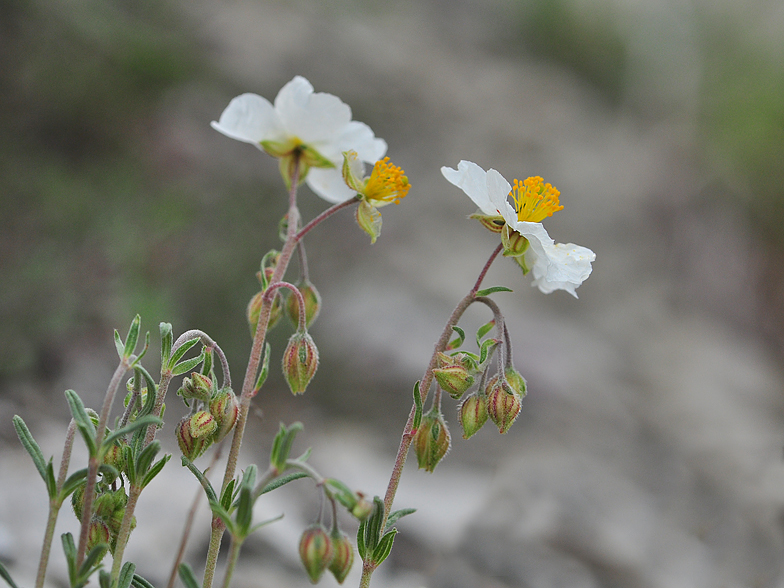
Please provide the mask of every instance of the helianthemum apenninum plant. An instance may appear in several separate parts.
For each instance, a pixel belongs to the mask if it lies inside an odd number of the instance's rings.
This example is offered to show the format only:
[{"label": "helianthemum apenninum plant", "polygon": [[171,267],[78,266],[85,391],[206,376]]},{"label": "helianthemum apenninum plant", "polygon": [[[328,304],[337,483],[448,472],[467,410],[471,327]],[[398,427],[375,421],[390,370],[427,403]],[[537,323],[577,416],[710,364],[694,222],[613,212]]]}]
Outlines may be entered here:
[{"label": "helianthemum apenninum plant", "polygon": [[[87,408],[73,389],[64,394],[72,415],[57,476],[22,418],[16,415],[12,423],[48,490],[49,512],[35,588],[43,588],[58,513],[68,500],[80,524],[79,536],[62,535],[71,588],[83,587],[95,573],[101,588],[152,588],[123,555],[136,523],[134,513],[141,494],[172,457],[160,454],[159,430],[176,437],[181,460],[204,490],[213,517],[201,581],[191,566],[181,563],[187,532],[180,537],[169,587],[178,579],[188,588],[213,587],[218,554],[225,535],[230,543],[222,587],[230,587],[242,545],[250,534],[275,520],[253,521],[253,506],[263,495],[300,478],[312,479],[321,505],[317,516],[302,532],[298,548],[305,574],[314,584],[327,572],[343,584],[355,560],[355,545],[361,564],[360,586],[369,586],[374,571],[388,556],[394,544],[396,522],[414,509],[392,509],[407,454],[413,445],[419,467],[432,472],[450,450],[451,436],[442,408],[443,391],[460,403],[455,407],[464,440],[474,435],[489,419],[505,434],[521,411],[528,386],[514,365],[509,327],[493,295],[510,290],[500,285],[482,289],[484,277],[497,256],[510,257],[544,294],[563,289],[576,297],[576,290],[590,274],[595,253],[581,246],[553,242],[540,222],[562,208],[557,189],[537,176],[510,185],[499,173],[466,161],[440,171],[449,182],[462,189],[480,209],[471,216],[500,238],[472,286],[448,318],[421,380],[414,385],[413,401],[384,498],[370,496],[316,470],[308,461],[309,451],[294,457],[291,449],[302,424],[279,425],[267,463],[237,468],[251,403],[264,386],[274,353],[267,339],[268,332],[287,314],[294,330],[279,360],[285,381],[295,396],[307,392],[319,365],[319,351],[309,329],[320,313],[321,296],[309,277],[304,241],[310,231],[343,209],[353,207],[358,226],[375,242],[381,234],[381,207],[406,199],[411,186],[404,171],[385,157],[387,146],[366,124],[353,120],[350,107],[331,94],[317,93],[306,79],[297,76],[281,89],[273,103],[253,93],[235,97],[212,126],[227,137],[246,142],[277,160],[288,198],[281,201],[283,245],[260,255],[259,291],[248,303],[247,314],[251,336],[250,355],[240,387],[233,386],[229,365],[219,344],[198,328],[175,336],[169,323],[160,324],[161,372],[156,379],[141,364],[151,342],[148,332],[141,347],[141,320],[137,315],[124,338],[114,332],[119,361],[99,411]],[[488,308],[491,320],[476,332],[476,351],[465,350],[466,332],[458,325],[465,311],[476,302]],[[307,223],[300,215],[297,192],[303,183],[331,205]],[[221,482],[214,485],[195,462],[211,451],[213,468],[223,442],[229,447]],[[172,389],[185,405],[187,414],[177,424],[164,426],[164,401],[173,402]],[[87,447],[86,467],[70,472],[70,456],[77,432]],[[343,508],[359,522],[355,544],[339,523],[338,510]],[[291,258],[298,257],[299,275],[287,282]],[[1,564],[0,574],[13,588],[16,584]],[[111,554],[112,566],[104,566],[106,554]]]}]

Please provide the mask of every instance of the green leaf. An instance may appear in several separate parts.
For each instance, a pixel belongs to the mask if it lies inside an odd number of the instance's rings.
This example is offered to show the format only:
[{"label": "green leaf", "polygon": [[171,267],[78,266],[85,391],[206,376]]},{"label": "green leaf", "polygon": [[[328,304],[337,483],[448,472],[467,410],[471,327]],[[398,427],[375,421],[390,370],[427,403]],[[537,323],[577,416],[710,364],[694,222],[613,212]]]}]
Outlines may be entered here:
[{"label": "green leaf", "polygon": [[61,535],[61,540],[64,553],[67,562],[69,577],[73,586],[76,574],[76,558],[77,552],[72,533],[68,532]]},{"label": "green leaf", "polygon": [[104,452],[108,450],[115,441],[126,436],[136,430],[151,425],[160,425],[164,423],[160,418],[150,415],[146,415],[139,418],[119,429],[117,429],[108,434],[105,439],[102,446]]},{"label": "green leaf", "polygon": [[158,387],[154,380],[147,370],[141,365],[134,366],[135,377],[139,377],[140,374],[146,383],[147,393],[144,405],[139,412],[137,417],[140,417],[152,413],[155,403]]},{"label": "green leaf", "polygon": [[136,458],[136,472],[137,476],[144,476],[149,469],[161,447],[160,441],[154,440],[139,453]]},{"label": "green leaf", "polygon": [[274,440],[270,458],[271,465],[279,472],[283,472],[286,468],[286,463],[296,434],[304,428],[301,422],[295,422],[287,428],[281,423],[279,431]]},{"label": "green leaf", "polygon": [[342,482],[333,478],[327,478],[324,483],[325,489],[330,490],[337,500],[346,508],[350,510],[357,504],[357,497],[355,493]]},{"label": "green leaf", "polygon": [[477,346],[481,346],[481,341],[486,334],[495,326],[495,320],[492,320],[487,323],[481,326],[477,331],[476,338]]},{"label": "green leaf", "polygon": [[267,378],[269,373],[269,362],[271,347],[269,343],[266,343],[262,360],[262,364],[260,372],[254,388],[254,393],[257,393],[261,389]]},{"label": "green leaf", "polygon": [[244,539],[248,534],[252,521],[252,517],[253,503],[251,493],[251,489],[243,484],[240,489],[240,491],[237,505],[236,520],[240,537]]},{"label": "green leaf", "polygon": [[374,508],[373,512],[367,520],[365,527],[364,540],[365,547],[367,552],[375,553],[375,551],[381,536],[381,526],[384,513],[384,504],[378,496],[374,496]]},{"label": "green leaf", "polygon": [[122,358],[126,359],[130,358],[133,354],[137,345],[140,331],[140,323],[141,319],[138,313],[134,318],[130,326],[128,334],[125,341]]},{"label": "green leaf", "polygon": [[161,365],[165,366],[169,365],[171,354],[171,349],[173,341],[173,333],[172,326],[170,323],[162,322],[159,325],[159,329],[161,341]]},{"label": "green leaf", "polygon": [[258,492],[257,496],[270,492],[292,481],[303,478],[308,477],[306,473],[298,471],[275,478]]},{"label": "green leaf", "polygon": [[176,349],[170,359],[168,365],[170,369],[177,364],[184,355],[194,346],[200,342],[200,338],[196,337],[185,342]]},{"label": "green leaf", "polygon": [[144,357],[149,349],[150,341],[150,334],[147,330],[145,337],[145,342],[144,346],[142,350],[136,357],[136,358],[131,365],[134,367],[140,364],[141,359]]},{"label": "green leaf", "polygon": [[155,588],[152,584],[144,578],[136,574],[134,574],[132,579],[131,584],[134,588]]},{"label": "green leaf", "polygon": [[213,515],[221,519],[224,523],[229,533],[233,536],[238,536],[239,534],[236,524],[228,510],[224,509],[220,504],[214,501],[209,501],[209,505]]},{"label": "green leaf", "polygon": [[57,488],[52,461],[52,459],[50,459],[47,465],[47,472],[46,476],[45,481],[47,488],[47,492],[51,500],[57,498]]},{"label": "green leaf", "polygon": [[251,534],[260,528],[269,524],[275,522],[284,518],[284,513],[278,516],[271,519],[266,520],[255,525],[248,531],[247,535]]},{"label": "green leaf", "polygon": [[18,587],[13,580],[4,565],[0,561],[0,575],[7,583],[11,588],[18,588]]},{"label": "green leaf", "polygon": [[364,563],[367,551],[365,543],[366,525],[366,519],[360,522],[357,533],[357,547],[360,558]]},{"label": "green leaf", "polygon": [[233,502],[234,496],[233,494],[235,486],[237,482],[236,478],[229,481],[229,482],[221,495],[220,502],[221,505],[224,509],[229,510]]},{"label": "green leaf", "polygon": [[119,333],[116,328],[114,331],[114,340],[116,348],[118,355],[121,360],[123,359],[124,344]]},{"label": "green leaf", "polygon": [[183,361],[177,364],[172,367],[172,375],[175,376],[181,375],[188,372],[192,370],[196,367],[203,361],[204,361],[205,355],[204,349],[202,349],[201,353],[196,357],[189,359]]},{"label": "green leaf", "polygon": [[415,411],[414,419],[412,425],[413,429],[418,429],[420,425],[423,411],[423,403],[420,391],[420,381],[417,381],[414,386],[413,397],[414,397]]},{"label": "green leaf", "polygon": [[481,290],[476,293],[476,297],[484,297],[497,292],[513,292],[513,290],[509,288],[502,286],[495,286]]},{"label": "green leaf", "polygon": [[500,341],[496,339],[487,339],[483,341],[480,350],[479,364],[484,364],[487,359],[492,356],[492,354],[500,343]]},{"label": "green leaf", "polygon": [[23,419],[15,414],[12,420],[21,443],[30,455],[37,470],[44,481],[46,482],[46,473],[47,463],[39,446],[33,437]]},{"label": "green leaf", "polygon": [[73,417],[86,443],[90,456],[95,456],[97,449],[95,440],[96,434],[95,426],[87,413],[83,403],[77,393],[72,390],[66,390],[65,395]]},{"label": "green leaf", "polygon": [[99,573],[99,588],[111,588],[111,574],[105,570],[101,570]]},{"label": "green leaf", "polygon": [[98,543],[87,554],[78,574],[79,586],[82,586],[88,582],[90,577],[101,565],[101,561],[109,549],[109,545],[105,543]]},{"label": "green leaf", "polygon": [[445,351],[447,351],[459,348],[465,340],[466,335],[464,330],[456,325],[451,328],[457,333],[458,336],[450,342],[446,347]]},{"label": "green leaf", "polygon": [[147,486],[162,469],[169,460],[171,458],[171,454],[166,454],[152,466],[149,470],[145,475],[140,485],[143,489]]},{"label": "green leaf", "polygon": [[397,530],[395,529],[391,529],[381,538],[377,546],[373,552],[372,560],[376,566],[380,565],[388,556],[391,551],[394,540]]},{"label": "green leaf", "polygon": [[126,562],[122,567],[119,575],[118,582],[116,588],[129,588],[133,580],[136,565],[131,562]]},{"label": "green leaf", "polygon": [[389,531],[396,522],[401,518],[410,514],[413,514],[417,510],[414,508],[407,508],[394,511],[389,515],[385,528],[385,532]]},{"label": "green leaf", "polygon": [[88,472],[88,468],[83,468],[70,475],[65,481],[62,488],[60,489],[59,500],[62,502],[76,490],[79,486],[83,484],[86,479]]},{"label": "green leaf", "polygon": [[209,481],[204,475],[193,463],[183,456],[182,461],[183,465],[187,467],[197,478],[202,485],[207,495],[208,501],[218,503],[217,496],[212,486]]},{"label": "green leaf", "polygon": [[186,563],[181,563],[178,569],[180,578],[186,588],[201,588],[191,567]]}]

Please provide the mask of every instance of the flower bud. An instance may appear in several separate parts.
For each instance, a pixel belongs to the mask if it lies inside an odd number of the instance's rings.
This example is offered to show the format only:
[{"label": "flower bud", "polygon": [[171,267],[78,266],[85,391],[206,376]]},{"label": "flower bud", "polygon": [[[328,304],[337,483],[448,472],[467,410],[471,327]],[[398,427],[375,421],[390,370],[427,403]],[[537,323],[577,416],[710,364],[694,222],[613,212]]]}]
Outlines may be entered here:
[{"label": "flower bud", "polygon": [[484,425],[488,418],[487,405],[486,397],[484,393],[476,393],[468,396],[460,405],[458,409],[459,420],[463,433],[463,438],[468,439],[476,433]]},{"label": "flower bud", "polygon": [[[321,297],[315,286],[307,280],[305,280],[297,286],[304,299],[305,307],[305,317],[306,327],[310,327],[312,323],[317,317],[319,313],[321,305]],[[288,298],[286,304],[286,309],[288,317],[295,326],[299,326],[299,306],[297,297],[291,293]]]},{"label": "flower bud", "polygon": [[121,441],[115,441],[106,452],[103,458],[103,463],[114,468],[120,473],[125,467],[125,461],[123,451],[123,446],[127,446],[127,442]]},{"label": "flower bud", "polygon": [[521,374],[513,367],[510,366],[505,369],[504,373],[507,381],[514,391],[522,398],[526,396],[527,392],[527,385],[525,380]]},{"label": "flower bud", "polygon": [[489,417],[497,426],[502,434],[506,433],[519,414],[521,409],[521,398],[506,381],[495,376],[488,385],[487,390],[487,412]]},{"label": "flower bud", "polygon": [[354,547],[347,535],[336,528],[331,532],[331,540],[333,547],[334,554],[331,562],[328,568],[339,584],[343,583],[351,568],[354,558]]},{"label": "flower bud", "polygon": [[213,384],[210,378],[198,372],[193,372],[190,378],[184,378],[181,386],[177,393],[185,399],[194,399],[206,402],[210,400]]},{"label": "flower bud", "polygon": [[466,368],[461,365],[450,365],[448,366],[433,369],[433,373],[440,387],[449,394],[454,399],[458,399],[474,384],[474,378]]},{"label": "flower bud", "polygon": [[239,405],[236,396],[231,388],[226,387],[219,391],[209,404],[209,411],[216,421],[217,425],[213,438],[215,443],[221,441],[233,428],[237,421],[239,414]]},{"label": "flower bud", "polygon": [[414,439],[414,445],[419,468],[431,472],[450,449],[451,441],[450,435],[442,414],[434,409],[423,417]]},{"label": "flower bud", "polygon": [[361,521],[367,518],[373,511],[374,507],[374,503],[366,498],[364,494],[360,492],[356,492],[358,499],[351,511],[351,514],[356,518]]},{"label": "flower bud", "polygon": [[75,515],[77,519],[81,522],[82,518],[84,499],[85,484],[80,484],[76,489],[71,496],[71,504]]},{"label": "flower bud", "polygon": [[97,545],[101,543],[104,543],[108,545],[111,543],[111,534],[107,525],[102,521],[98,519],[92,519],[89,524],[86,548],[88,552]]},{"label": "flower bud", "polygon": [[317,583],[324,571],[330,564],[333,558],[334,551],[332,541],[323,526],[319,524],[316,524],[311,526],[304,531],[299,544],[299,552],[302,562],[309,577],[312,583]]},{"label": "flower bud", "polygon": [[282,366],[283,374],[293,394],[297,395],[303,393],[316,372],[318,365],[318,351],[310,335],[306,332],[297,331],[291,337],[283,355]]},{"label": "flower bud", "polygon": [[[262,300],[264,292],[260,291],[253,296],[250,301],[247,308],[246,315],[248,320],[251,336],[255,337],[258,322],[262,305]],[[280,295],[276,292],[270,312],[270,316],[267,329],[270,330],[278,323],[282,315],[282,301]]]},{"label": "flower bud", "polygon": [[[176,428],[176,435],[179,446],[183,454],[188,460],[192,461],[201,456],[212,443],[213,441],[212,437],[208,435],[194,435],[191,426],[192,417],[186,415],[178,424]],[[213,433],[218,425],[214,423]]]}]

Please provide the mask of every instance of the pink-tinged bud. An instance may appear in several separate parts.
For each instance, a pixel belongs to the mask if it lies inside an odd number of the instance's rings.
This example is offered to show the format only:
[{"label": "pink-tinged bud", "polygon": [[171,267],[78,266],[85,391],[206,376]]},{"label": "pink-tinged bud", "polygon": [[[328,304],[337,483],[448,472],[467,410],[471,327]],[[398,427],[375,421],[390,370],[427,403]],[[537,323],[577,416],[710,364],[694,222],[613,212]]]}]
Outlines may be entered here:
[{"label": "pink-tinged bud", "polygon": [[282,367],[283,374],[293,394],[297,395],[303,393],[316,372],[318,365],[318,351],[309,333],[297,331],[291,337],[283,354]]},{"label": "pink-tinged bud", "polygon": [[343,583],[352,566],[354,558],[354,547],[347,535],[336,529],[331,534],[331,539],[334,553],[333,558],[328,568],[339,584]]},{"label": "pink-tinged bud", "polygon": [[507,367],[504,372],[508,383],[517,394],[522,398],[526,396],[527,392],[527,385],[525,380],[521,374],[513,367]]},{"label": "pink-tinged bud", "polygon": [[499,432],[503,434],[507,432],[521,411],[521,398],[506,381],[505,379],[498,379],[496,375],[491,381],[487,389],[487,412],[489,417],[496,425],[499,428]]},{"label": "pink-tinged bud", "polygon": [[474,384],[474,378],[466,368],[460,365],[453,365],[445,367],[433,369],[433,373],[440,387],[449,394],[454,399],[458,399]]},{"label": "pink-tinged bud", "polygon": [[302,562],[309,577],[312,583],[317,583],[323,573],[331,563],[334,555],[334,550],[332,542],[327,532],[322,525],[316,524],[311,526],[304,531],[299,544],[299,552]]},{"label": "pink-tinged bud", "polygon": [[[319,313],[321,305],[321,297],[315,286],[306,280],[297,286],[304,299],[305,307],[305,315],[306,327],[310,327],[317,317]],[[299,326],[299,306],[297,297],[291,292],[286,303],[286,309],[288,317],[295,326]]]},{"label": "pink-tinged bud", "polygon": [[213,438],[215,442],[219,442],[232,430],[236,423],[239,415],[239,404],[235,395],[231,388],[224,388],[218,392],[214,398],[210,401],[209,408],[209,412],[216,419],[217,427]]},{"label": "pink-tinged bud", "polygon": [[125,461],[122,447],[123,445],[127,446],[127,443],[123,441],[116,441],[106,452],[103,458],[103,463],[110,466],[114,467],[118,472],[122,472],[125,466]]},{"label": "pink-tinged bud", "polygon": [[468,439],[476,433],[484,425],[488,418],[486,395],[482,394],[476,393],[467,397],[460,405],[458,409],[459,420],[463,431],[463,438]]},{"label": "pink-tinged bud", "polygon": [[218,426],[218,424],[214,416],[209,412],[205,410],[201,410],[194,413],[190,418],[190,426],[191,434],[195,437],[208,437],[214,434]]},{"label": "pink-tinged bud", "polygon": [[356,492],[358,499],[351,511],[351,514],[356,518],[361,521],[367,518],[373,511],[374,507],[374,503],[366,498],[362,492]]},{"label": "pink-tinged bud", "polygon": [[451,445],[451,438],[446,424],[441,413],[432,409],[428,414],[423,417],[414,439],[414,446],[419,468],[430,472],[434,471],[436,466],[449,450]]},{"label": "pink-tinged bud", "polygon": [[108,545],[111,543],[111,535],[108,527],[105,523],[98,519],[94,519],[89,522],[87,541],[86,547],[88,552],[94,547],[100,543],[104,543]]},{"label": "pink-tinged bud", "polygon": [[[263,292],[259,292],[252,297],[248,305],[246,313],[249,325],[251,336],[255,337],[258,322],[262,305]],[[282,315],[282,299],[276,292],[270,312],[270,316],[267,329],[270,330],[278,323]]]},{"label": "pink-tinged bud", "polygon": [[75,516],[81,523],[83,510],[84,498],[85,485],[83,484],[78,486],[71,496],[71,503]]},{"label": "pink-tinged bud", "polygon": [[[176,435],[179,446],[184,456],[191,461],[201,456],[212,443],[214,439],[208,435],[197,436],[193,434],[191,423],[192,418],[186,415],[178,424],[176,428]],[[213,433],[217,426],[216,423]]]}]

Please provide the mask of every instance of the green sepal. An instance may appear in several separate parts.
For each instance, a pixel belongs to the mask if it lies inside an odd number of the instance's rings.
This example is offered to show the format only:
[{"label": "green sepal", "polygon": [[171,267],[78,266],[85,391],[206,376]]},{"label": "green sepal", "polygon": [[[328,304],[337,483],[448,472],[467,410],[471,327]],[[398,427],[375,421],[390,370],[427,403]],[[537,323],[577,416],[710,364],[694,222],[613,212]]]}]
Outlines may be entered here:
[{"label": "green sepal", "polygon": [[497,292],[513,292],[513,290],[507,287],[501,286],[495,286],[478,291],[475,296],[478,297],[484,297]]},{"label": "green sepal", "polygon": [[395,535],[397,534],[397,529],[393,528],[384,534],[373,552],[372,561],[376,567],[379,565],[387,558],[391,551],[393,544]]},{"label": "green sepal", "polygon": [[129,359],[133,354],[137,345],[140,331],[140,323],[141,319],[138,313],[134,318],[129,328],[128,334],[125,341],[121,359]]},{"label": "green sepal", "polygon": [[272,262],[276,260],[280,253],[280,252],[274,249],[270,249],[262,258],[260,266],[260,272],[257,274],[259,279],[262,291],[266,290],[269,284],[266,275],[266,269],[274,267]]},{"label": "green sepal", "polygon": [[36,468],[44,481],[46,482],[47,473],[46,475],[47,464],[40,447],[34,439],[26,424],[20,416],[14,415],[12,420],[18,436],[21,443],[30,455]]},{"label": "green sepal", "polygon": [[273,468],[278,472],[283,472],[286,468],[286,463],[296,434],[304,428],[301,422],[295,422],[287,428],[281,423],[279,431],[274,439],[270,458],[270,462]]},{"label": "green sepal", "polygon": [[173,369],[174,367],[191,348],[200,342],[200,337],[195,338],[185,342],[177,348],[171,356],[167,364],[163,364],[168,366],[169,369]]},{"label": "green sepal", "polygon": [[170,323],[162,322],[159,325],[161,341],[161,366],[168,366],[171,356],[171,350],[173,342],[173,333],[172,326]]},{"label": "green sepal", "polygon": [[451,328],[459,335],[456,338],[449,342],[444,351],[448,351],[456,349],[462,346],[463,342],[465,341],[466,335],[464,330],[456,325]]},{"label": "green sepal", "polygon": [[214,382],[214,373],[212,373],[213,367],[213,353],[212,349],[204,348],[204,361],[201,369],[201,373],[205,376],[210,377]]},{"label": "green sepal", "polygon": [[294,472],[276,478],[259,490],[257,490],[257,496],[270,492],[292,481],[303,478],[308,477],[308,474],[301,472]]},{"label": "green sepal", "polygon": [[355,216],[357,223],[361,229],[369,235],[371,239],[371,244],[375,243],[381,232],[382,226],[382,217],[377,208],[370,204],[365,200],[361,200],[356,210]]},{"label": "green sepal", "polygon": [[515,262],[519,265],[522,271],[524,276],[528,274],[532,270],[528,266],[524,255],[519,255],[521,256],[514,257]]},{"label": "green sepal", "polygon": [[133,580],[136,567],[134,563],[130,562],[126,562],[122,567],[118,578],[118,582],[115,588],[129,588]]},{"label": "green sepal", "polygon": [[260,390],[264,384],[268,376],[269,372],[269,364],[271,347],[268,341],[265,345],[261,368],[260,372],[255,385],[253,395],[257,394]]},{"label": "green sepal", "polygon": [[[130,585],[134,588],[155,588],[151,583],[144,578],[138,575],[139,574],[134,574]],[[186,563],[181,565],[187,565]],[[199,588],[198,586],[195,588]]]},{"label": "green sepal", "polygon": [[418,509],[412,508],[407,508],[394,511],[390,514],[387,520],[384,531],[388,532],[392,527],[399,519],[403,517],[414,513]]},{"label": "green sepal", "polygon": [[180,579],[183,583],[186,588],[201,588],[191,567],[186,563],[181,563],[178,568],[178,571]]},{"label": "green sepal", "polygon": [[0,577],[2,577],[11,588],[18,588],[18,587],[13,580],[4,565],[0,561]]},{"label": "green sepal", "polygon": [[182,464],[190,470],[197,478],[203,487],[209,501],[213,503],[219,504],[215,491],[209,481],[199,469],[189,460],[183,456],[182,459]]},{"label": "green sepal", "polygon": [[66,390],[65,394],[70,410],[78,428],[84,439],[88,449],[89,455],[92,457],[96,456],[97,451],[96,440],[96,430],[92,420],[87,413],[83,403],[77,393],[72,390]]},{"label": "green sepal", "polygon": [[483,325],[477,330],[476,339],[477,345],[481,347],[482,340],[487,333],[495,326],[495,321],[494,319]]},{"label": "green sepal", "polygon": [[415,409],[414,419],[413,420],[412,427],[414,430],[418,429],[421,423],[422,416],[423,410],[423,401],[421,396],[420,387],[420,381],[417,381],[414,386],[413,394]]}]

